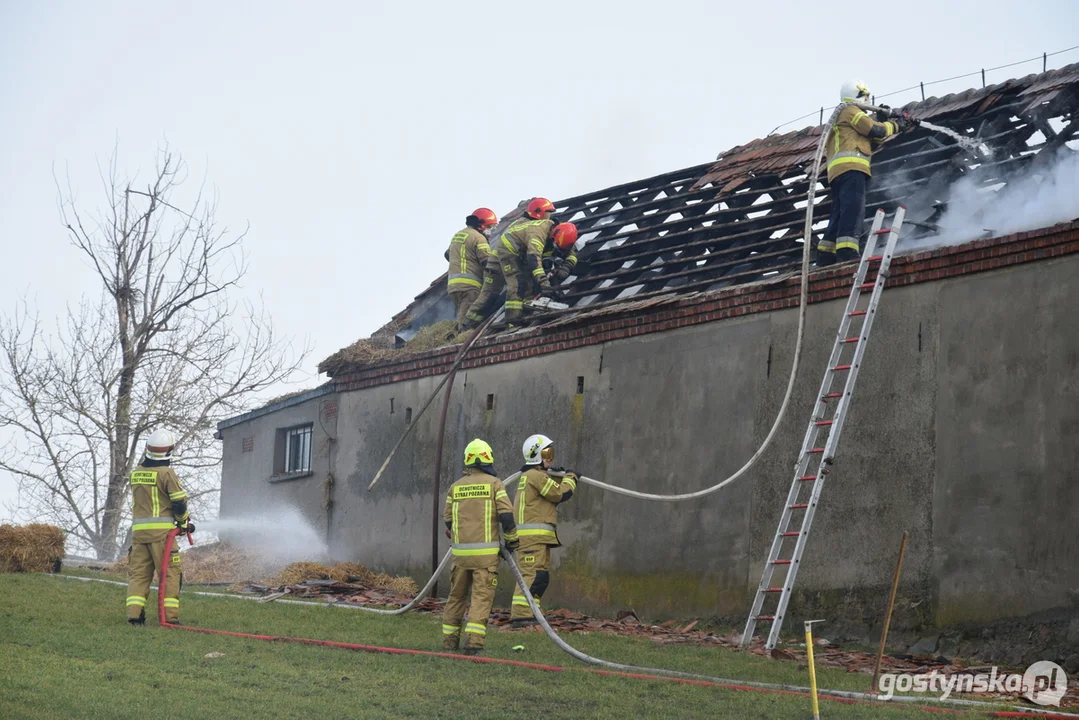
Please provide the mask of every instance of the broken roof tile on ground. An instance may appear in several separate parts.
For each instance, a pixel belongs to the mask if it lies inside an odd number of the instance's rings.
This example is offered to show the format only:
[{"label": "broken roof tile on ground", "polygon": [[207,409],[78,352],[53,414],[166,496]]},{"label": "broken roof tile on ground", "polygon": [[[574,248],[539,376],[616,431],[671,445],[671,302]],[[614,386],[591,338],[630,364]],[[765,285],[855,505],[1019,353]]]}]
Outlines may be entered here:
[{"label": "broken roof tile on ground", "polygon": [[[587,308],[749,284],[798,270],[803,252],[802,240],[812,166],[822,127],[809,127],[793,132],[761,138],[722,153],[715,161],[557,201],[557,219],[575,222],[579,229],[579,266],[564,287],[570,309],[534,316],[538,325]],[[1079,63],[1058,69],[905,106],[915,116],[980,140],[993,151],[990,159],[975,157],[949,137],[918,127],[885,143],[873,161],[873,180],[867,200],[867,218],[882,207],[891,212],[900,202],[906,206],[913,237],[925,233],[950,185],[963,176],[984,187],[1003,184],[1034,163],[1047,162],[1079,129],[1074,113],[1079,103]],[[443,274],[381,331],[395,325],[399,345],[449,310]],[[817,183],[813,219],[815,233],[822,233],[831,206],[827,188]],[[334,376],[367,363],[351,362],[346,349],[323,361],[317,369]],[[522,213],[520,206],[504,217],[494,235]]]}]

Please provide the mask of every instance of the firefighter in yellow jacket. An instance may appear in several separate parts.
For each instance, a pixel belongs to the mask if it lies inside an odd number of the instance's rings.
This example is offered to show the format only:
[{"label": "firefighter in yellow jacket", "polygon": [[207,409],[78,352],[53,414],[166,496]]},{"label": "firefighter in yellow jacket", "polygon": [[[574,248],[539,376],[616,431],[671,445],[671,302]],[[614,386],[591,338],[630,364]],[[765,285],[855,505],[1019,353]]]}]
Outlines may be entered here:
[{"label": "firefighter in yellow jacket", "polygon": [[487,622],[491,611],[496,589],[500,547],[499,524],[504,534],[506,547],[512,551],[517,547],[518,539],[511,503],[500,479],[495,475],[493,452],[486,442],[476,438],[466,447],[464,459],[465,475],[450,486],[445,504],[444,519],[452,545],[453,563],[451,571],[451,586],[443,617],[443,648],[455,651],[459,645],[466,604],[469,608],[465,632],[464,654],[474,655],[482,651],[485,644]]},{"label": "firefighter in yellow jacket", "polygon": [[[875,120],[857,105],[849,105],[842,110],[829,130],[825,144],[828,182],[831,198],[831,207],[828,227],[817,246],[817,265],[821,267],[858,259],[861,253],[859,241],[862,233],[867,193],[871,176],[871,156],[879,149],[884,140],[903,131],[916,122],[902,111],[890,113],[894,118],[884,121]],[[870,103],[870,91],[862,81],[850,80],[841,87],[841,102]]]},{"label": "firefighter in yellow jacket", "polygon": [[129,585],[126,602],[127,618],[134,625],[144,625],[148,592],[155,573],[160,574],[163,563],[169,562],[166,585],[157,592],[164,592],[165,622],[178,623],[182,564],[178,546],[174,545],[168,558],[163,557],[166,537],[175,526],[181,528],[181,535],[194,531],[187,506],[187,495],[175,472],[170,466],[175,440],[170,432],[158,429],[147,439],[143,462],[132,472],[130,480],[132,499],[132,543],[129,553]]},{"label": "firefighter in yellow jacket", "polygon": [[483,286],[484,268],[489,258],[493,256],[485,233],[497,224],[498,220],[496,214],[488,208],[479,208],[466,218],[466,227],[453,236],[445,256],[449,262],[448,273],[448,292],[454,304],[457,327],[458,332],[462,329],[467,312],[480,293]]},{"label": "firefighter in yellow jacket", "polygon": [[[538,433],[527,438],[522,448],[525,462],[514,501],[518,535],[521,541],[515,555],[524,581],[529,584],[529,589],[538,607],[550,581],[550,551],[561,545],[557,533],[557,505],[570,500],[576,489],[577,473],[565,470],[565,478],[549,477],[547,470],[562,472],[562,468],[551,468],[554,457],[553,440]],[[522,590],[518,586],[512,598],[511,627],[522,627],[536,622]]]},{"label": "firefighter in yellow jacket", "polygon": [[[577,238],[577,228],[572,222],[558,225],[552,232],[545,246],[542,259],[543,267],[548,279],[553,286],[561,285],[575,270],[578,262],[575,246]],[[534,295],[540,291],[538,281],[534,281],[532,289]]]},{"label": "firefighter in yellow jacket", "polygon": [[505,318],[509,326],[513,327],[520,322],[525,301],[529,299],[533,281],[539,284],[541,293],[552,287],[543,268],[543,255],[549,240],[555,240],[562,235],[571,232],[576,240],[576,227],[570,223],[557,223],[550,217],[555,208],[546,198],[535,198],[527,205],[526,216],[514,221],[494,244],[493,250],[497,255],[497,267],[492,260],[490,280],[485,275],[484,288],[467,315],[465,329],[478,325],[486,316],[491,300],[506,287]]}]

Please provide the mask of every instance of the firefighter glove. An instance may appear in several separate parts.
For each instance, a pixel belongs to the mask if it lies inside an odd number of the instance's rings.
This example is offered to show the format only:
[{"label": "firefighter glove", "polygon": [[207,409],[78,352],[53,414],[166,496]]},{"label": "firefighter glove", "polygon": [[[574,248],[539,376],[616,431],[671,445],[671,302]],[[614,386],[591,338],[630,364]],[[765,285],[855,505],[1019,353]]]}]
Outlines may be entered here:
[{"label": "firefighter glove", "polygon": [[571,273],[570,268],[564,264],[555,271],[554,275],[557,280],[562,281],[569,277]]},{"label": "firefighter glove", "polygon": [[884,122],[894,115],[890,106],[883,104],[878,105],[881,109],[876,112],[875,117],[878,122]]},{"label": "firefighter glove", "polygon": [[564,292],[548,284],[542,287],[540,294],[557,301],[564,298]]}]

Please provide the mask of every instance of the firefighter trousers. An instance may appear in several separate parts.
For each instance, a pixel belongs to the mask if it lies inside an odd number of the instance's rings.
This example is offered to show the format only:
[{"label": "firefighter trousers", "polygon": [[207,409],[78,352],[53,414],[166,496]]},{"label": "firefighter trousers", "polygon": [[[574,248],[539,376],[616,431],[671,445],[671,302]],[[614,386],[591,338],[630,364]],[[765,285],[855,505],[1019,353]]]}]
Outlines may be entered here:
[{"label": "firefighter trousers", "polygon": [[506,288],[505,317],[507,324],[513,324],[519,322],[523,312],[524,302],[531,297],[524,295],[531,290],[531,276],[524,273],[521,261],[517,255],[505,252],[500,249],[499,258]]},{"label": "firefighter trousers", "polygon": [[[540,599],[548,587],[550,579],[549,569],[550,559],[550,546],[543,544],[524,547],[520,547],[516,550],[515,557],[525,583],[529,586],[529,591],[533,596],[537,606],[542,610]],[[511,620],[532,618],[533,614],[527,600],[519,586],[515,590],[512,600]]]},{"label": "firefighter trousers", "polygon": [[445,649],[457,649],[459,643],[466,606],[468,606],[468,617],[464,627],[466,648],[483,648],[485,644],[487,622],[493,605],[497,583],[498,559],[496,555],[492,564],[486,568],[462,568],[455,563],[451,571],[451,586],[443,616],[443,637]]},{"label": "firefighter trousers", "polygon": [[467,315],[471,307],[479,296],[481,291],[477,288],[470,288],[465,290],[450,292],[450,296],[454,304],[457,330],[460,331],[464,327]]},{"label": "firefighter trousers", "polygon": [[[143,616],[147,601],[149,589],[155,575],[160,576],[165,543],[163,539],[153,543],[133,543],[129,555],[129,585],[126,603],[128,619],[138,619]],[[177,622],[179,618],[179,594],[182,581],[181,555],[178,548],[174,545],[170,557],[164,594],[165,622]]]},{"label": "firefighter trousers", "polygon": [[851,170],[840,175],[830,184],[831,196],[831,207],[828,226],[817,247],[818,253],[818,266],[830,265],[836,262],[846,262],[860,258],[860,239],[863,229],[867,193],[870,180],[869,176],[859,171]]},{"label": "firefighter trousers", "polygon": [[485,268],[482,290],[466,310],[464,323],[462,325],[458,314],[459,329],[466,330],[478,326],[495,310],[495,302],[505,286],[505,281],[499,268],[493,267]]}]

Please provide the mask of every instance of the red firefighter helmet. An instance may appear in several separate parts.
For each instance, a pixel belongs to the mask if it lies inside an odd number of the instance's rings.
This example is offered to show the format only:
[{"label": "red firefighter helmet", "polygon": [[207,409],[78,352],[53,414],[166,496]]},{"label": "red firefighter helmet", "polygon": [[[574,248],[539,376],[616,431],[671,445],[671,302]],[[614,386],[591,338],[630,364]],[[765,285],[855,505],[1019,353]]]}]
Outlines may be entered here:
[{"label": "red firefighter helmet", "polygon": [[527,215],[535,219],[542,219],[545,212],[554,212],[555,207],[547,198],[538,197],[531,200],[527,207]]},{"label": "red firefighter helmet", "polygon": [[564,222],[555,226],[552,230],[552,238],[555,246],[562,251],[567,251],[571,249],[576,241],[578,236],[577,228],[574,223]]},{"label": "red firefighter helmet", "polygon": [[479,229],[482,230],[495,225],[499,222],[496,213],[488,208],[482,207],[473,211],[471,216],[476,218],[480,221],[480,225]]}]

